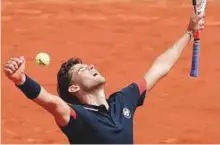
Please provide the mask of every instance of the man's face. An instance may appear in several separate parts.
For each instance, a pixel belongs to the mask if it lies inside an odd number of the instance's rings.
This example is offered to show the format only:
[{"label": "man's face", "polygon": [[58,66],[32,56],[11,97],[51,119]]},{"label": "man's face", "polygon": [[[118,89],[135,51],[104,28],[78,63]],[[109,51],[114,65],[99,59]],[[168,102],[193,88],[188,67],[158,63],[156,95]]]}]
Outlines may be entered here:
[{"label": "man's face", "polygon": [[105,83],[105,78],[97,71],[93,65],[81,64],[77,64],[73,66],[70,71],[71,71],[72,75],[72,81],[74,85],[78,85],[79,86],[81,90],[89,91],[104,85]]}]

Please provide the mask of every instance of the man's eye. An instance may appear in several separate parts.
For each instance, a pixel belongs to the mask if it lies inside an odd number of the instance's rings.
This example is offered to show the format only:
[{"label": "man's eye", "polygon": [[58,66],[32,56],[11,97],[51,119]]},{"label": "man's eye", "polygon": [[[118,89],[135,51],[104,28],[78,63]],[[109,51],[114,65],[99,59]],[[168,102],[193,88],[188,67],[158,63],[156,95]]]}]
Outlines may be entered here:
[{"label": "man's eye", "polygon": [[79,72],[84,72],[85,70],[85,68],[81,68]]}]

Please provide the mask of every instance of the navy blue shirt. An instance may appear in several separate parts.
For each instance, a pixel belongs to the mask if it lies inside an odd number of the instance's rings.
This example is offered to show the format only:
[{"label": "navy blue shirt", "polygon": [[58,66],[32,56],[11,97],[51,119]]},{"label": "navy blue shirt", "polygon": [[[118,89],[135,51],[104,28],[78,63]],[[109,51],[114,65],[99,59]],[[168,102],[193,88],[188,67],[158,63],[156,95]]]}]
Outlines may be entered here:
[{"label": "navy blue shirt", "polygon": [[68,139],[71,144],[133,144],[133,119],[134,113],[137,107],[143,104],[144,99],[146,94],[146,83],[144,79],[141,83],[133,83],[129,85],[121,90],[117,92],[112,94],[107,101],[109,105],[109,109],[107,110],[104,105],[99,106],[89,105],[71,105],[72,110],[70,119],[69,123],[65,126],[60,128]]}]

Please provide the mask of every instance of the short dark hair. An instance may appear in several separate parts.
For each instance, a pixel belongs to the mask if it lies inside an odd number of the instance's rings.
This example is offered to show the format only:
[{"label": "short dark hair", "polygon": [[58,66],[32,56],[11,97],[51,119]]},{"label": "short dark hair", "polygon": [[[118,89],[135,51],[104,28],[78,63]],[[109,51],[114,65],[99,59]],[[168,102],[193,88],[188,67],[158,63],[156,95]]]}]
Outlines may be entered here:
[{"label": "short dark hair", "polygon": [[82,60],[80,58],[74,57],[67,60],[67,61],[62,64],[57,74],[57,91],[60,97],[66,102],[72,104],[80,104],[80,103],[79,99],[75,96],[72,95],[68,90],[68,89],[72,82],[72,72],[71,74],[70,70],[74,65],[78,64],[82,64]]}]

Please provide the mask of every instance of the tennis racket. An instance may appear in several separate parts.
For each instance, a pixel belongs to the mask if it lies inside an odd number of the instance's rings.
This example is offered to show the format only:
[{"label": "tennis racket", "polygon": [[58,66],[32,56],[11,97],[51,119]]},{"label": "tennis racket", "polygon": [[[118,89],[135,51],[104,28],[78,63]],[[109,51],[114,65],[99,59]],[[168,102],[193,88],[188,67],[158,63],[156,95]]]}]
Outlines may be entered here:
[{"label": "tennis racket", "polygon": [[[196,32],[195,31],[194,36],[193,47],[192,60],[190,76],[193,77],[198,77],[199,75],[199,63],[200,47],[200,31],[202,30],[200,30]],[[192,0],[192,3],[194,8],[195,14],[197,14],[201,17],[203,17],[205,15],[206,1],[207,0]],[[204,19],[201,19],[199,23],[199,25],[203,25],[204,23]]]}]

